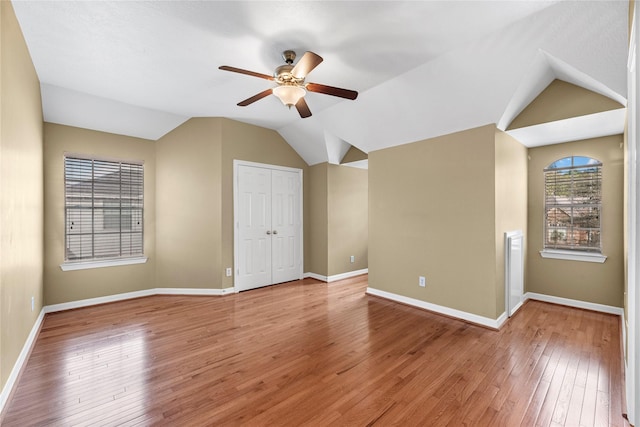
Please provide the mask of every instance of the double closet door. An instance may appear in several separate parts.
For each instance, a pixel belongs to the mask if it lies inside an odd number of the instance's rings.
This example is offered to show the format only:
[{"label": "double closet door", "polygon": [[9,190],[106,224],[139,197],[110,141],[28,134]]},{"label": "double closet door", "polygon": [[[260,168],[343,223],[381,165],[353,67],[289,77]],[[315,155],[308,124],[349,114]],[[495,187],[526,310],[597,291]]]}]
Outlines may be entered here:
[{"label": "double closet door", "polygon": [[300,170],[236,161],[234,165],[235,185],[234,189],[235,203],[235,277],[234,284],[237,290],[241,291],[302,278],[302,171]]}]

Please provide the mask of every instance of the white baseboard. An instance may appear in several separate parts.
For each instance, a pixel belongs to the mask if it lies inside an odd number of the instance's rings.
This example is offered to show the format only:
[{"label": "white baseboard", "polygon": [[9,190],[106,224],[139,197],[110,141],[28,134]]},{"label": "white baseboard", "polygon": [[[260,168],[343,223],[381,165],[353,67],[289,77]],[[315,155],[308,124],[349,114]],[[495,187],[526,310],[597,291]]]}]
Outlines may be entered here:
[{"label": "white baseboard", "polygon": [[304,278],[312,278],[326,282],[332,282],[349,278],[369,273],[368,272],[368,268],[357,270],[338,274],[330,276],[325,276],[314,273],[309,272],[304,274]]},{"label": "white baseboard", "polygon": [[311,278],[322,281],[327,282],[328,280],[327,276],[325,276],[310,272],[308,272],[303,274],[303,278]]},{"label": "white baseboard", "polygon": [[8,378],[0,394],[0,412],[1,414],[12,390],[25,363],[37,336],[43,321],[45,313],[44,307],[40,312],[28,336]]},{"label": "white baseboard", "polygon": [[219,289],[201,288],[155,288],[155,294],[160,295],[177,295],[210,296],[221,296],[235,293],[235,287],[230,287],[228,288]]},{"label": "white baseboard", "polygon": [[494,329],[499,329],[502,324],[506,321],[507,317],[506,313],[502,313],[497,319],[493,319],[482,316],[443,306],[412,298],[368,287],[366,293],[372,295],[409,305],[451,317]]},{"label": "white baseboard", "polygon": [[508,315],[506,311],[505,310],[495,321],[496,325],[498,325],[494,328],[497,329],[501,328],[508,318]]},{"label": "white baseboard", "polygon": [[153,295],[156,294],[156,289],[149,289],[145,290],[131,292],[111,295],[62,303],[44,306],[45,313],[49,313],[85,307],[130,299]]},{"label": "white baseboard", "polygon": [[332,282],[349,278],[365,274],[368,274],[368,268],[364,268],[366,269],[357,270],[339,274],[333,275],[328,277],[328,282]]},{"label": "white baseboard", "polygon": [[524,296],[525,300],[529,299],[552,303],[594,311],[617,315],[621,316],[624,312],[623,308],[588,302],[577,300],[554,296],[530,292],[526,292]]},{"label": "white baseboard", "polygon": [[49,313],[107,303],[142,297],[156,295],[187,295],[194,296],[198,295],[207,296],[219,296],[231,294],[235,292],[235,288],[229,288],[218,289],[206,288],[154,288],[146,290],[136,291],[106,296],[75,301],[51,305],[44,307],[45,313]]},{"label": "white baseboard", "polygon": [[[513,314],[515,314],[523,305],[526,300],[523,295],[523,297],[522,301],[518,302],[514,308],[513,309]],[[506,315],[507,315],[506,311],[505,314]]]}]

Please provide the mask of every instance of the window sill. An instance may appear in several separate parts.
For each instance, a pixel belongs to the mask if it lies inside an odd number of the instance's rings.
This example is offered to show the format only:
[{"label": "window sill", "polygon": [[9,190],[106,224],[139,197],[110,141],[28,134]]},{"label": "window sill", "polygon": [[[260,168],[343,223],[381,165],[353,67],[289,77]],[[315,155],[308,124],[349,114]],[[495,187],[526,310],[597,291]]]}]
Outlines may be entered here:
[{"label": "window sill", "polygon": [[608,256],[598,253],[593,253],[573,251],[561,250],[544,250],[540,251],[540,255],[544,258],[577,261],[599,263],[604,263]]},{"label": "window sill", "polygon": [[105,267],[120,266],[138,264],[146,263],[148,258],[146,257],[135,257],[137,258],[115,259],[94,261],[80,262],[67,262],[60,265],[61,271],[70,271],[88,269],[100,268]]}]

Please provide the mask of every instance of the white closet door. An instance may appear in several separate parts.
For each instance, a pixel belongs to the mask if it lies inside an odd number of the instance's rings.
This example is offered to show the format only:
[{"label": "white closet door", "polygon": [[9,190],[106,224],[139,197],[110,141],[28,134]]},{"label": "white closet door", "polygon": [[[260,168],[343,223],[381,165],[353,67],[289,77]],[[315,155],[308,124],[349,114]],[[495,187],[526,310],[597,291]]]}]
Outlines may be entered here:
[{"label": "white closet door", "polygon": [[299,279],[300,253],[301,253],[300,240],[301,219],[300,214],[300,185],[298,173],[278,170],[272,170],[272,186],[272,279],[273,283],[280,283]]},{"label": "white closet door", "polygon": [[235,221],[236,225],[235,242],[235,288],[241,291],[302,278],[302,197],[301,192],[302,176],[300,171],[249,165],[238,164],[236,168],[235,187]]},{"label": "white closet door", "polygon": [[238,244],[236,274],[236,286],[240,290],[250,289],[271,284],[271,266],[272,262],[271,245],[271,170],[266,169],[239,165],[237,174],[238,184],[237,194],[238,198],[237,238]]}]

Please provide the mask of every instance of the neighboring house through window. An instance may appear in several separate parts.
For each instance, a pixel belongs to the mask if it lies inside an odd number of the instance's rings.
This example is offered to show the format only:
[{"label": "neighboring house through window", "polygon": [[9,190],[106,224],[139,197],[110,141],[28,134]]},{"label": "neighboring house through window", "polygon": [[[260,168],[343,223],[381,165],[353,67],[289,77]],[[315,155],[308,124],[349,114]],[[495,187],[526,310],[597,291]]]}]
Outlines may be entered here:
[{"label": "neighboring house through window", "polygon": [[66,156],[64,162],[65,190],[65,261],[90,261],[143,256],[143,210],[144,206],[143,193],[143,167],[141,163],[101,160]]},{"label": "neighboring house through window", "polygon": [[585,253],[601,253],[601,220],[602,198],[602,163],[595,159],[582,156],[572,156],[557,160],[544,169],[545,193],[544,250],[578,251]]}]

